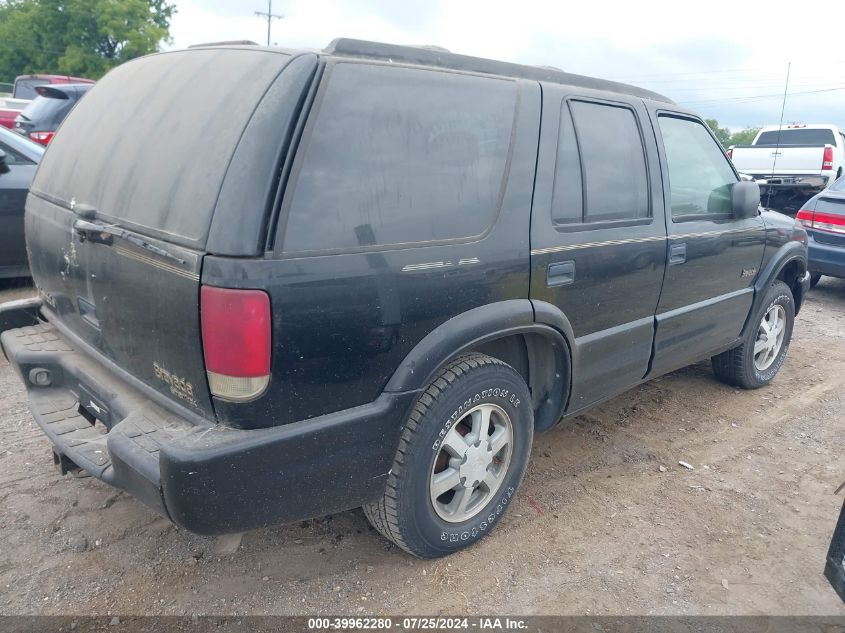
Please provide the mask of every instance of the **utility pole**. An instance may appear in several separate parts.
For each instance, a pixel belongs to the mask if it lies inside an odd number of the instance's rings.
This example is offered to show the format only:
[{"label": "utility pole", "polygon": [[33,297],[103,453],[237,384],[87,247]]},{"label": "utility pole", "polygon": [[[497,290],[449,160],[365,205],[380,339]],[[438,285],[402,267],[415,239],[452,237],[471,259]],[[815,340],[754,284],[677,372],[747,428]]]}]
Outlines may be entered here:
[{"label": "utility pole", "polygon": [[268,0],[268,8],[266,12],[259,11],[255,11],[255,15],[260,16],[258,17],[266,18],[267,22],[267,45],[270,46],[271,40],[271,24],[273,19],[281,19],[285,16],[281,14],[274,14],[272,11],[272,0]]}]

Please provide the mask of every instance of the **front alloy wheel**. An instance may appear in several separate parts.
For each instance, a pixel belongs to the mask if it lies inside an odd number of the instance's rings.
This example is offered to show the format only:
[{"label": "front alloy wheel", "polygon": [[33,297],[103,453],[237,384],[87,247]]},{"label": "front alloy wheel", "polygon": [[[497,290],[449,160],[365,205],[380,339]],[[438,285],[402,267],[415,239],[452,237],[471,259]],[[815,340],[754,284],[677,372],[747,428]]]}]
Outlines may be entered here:
[{"label": "front alloy wheel", "polygon": [[748,389],[757,388],[767,384],[775,377],[784,361],[790,344],[795,314],[795,305],[791,290],[784,282],[776,280],[768,289],[762,299],[762,307],[754,318],[758,325],[747,329],[741,344],[737,347],[713,357],[712,364],[715,374],[721,381],[733,386]]},{"label": "front alloy wheel", "polygon": [[754,361],[756,369],[761,372],[766,371],[776,359],[782,347],[786,331],[786,311],[782,305],[774,304],[768,309],[760,323],[754,347]]}]

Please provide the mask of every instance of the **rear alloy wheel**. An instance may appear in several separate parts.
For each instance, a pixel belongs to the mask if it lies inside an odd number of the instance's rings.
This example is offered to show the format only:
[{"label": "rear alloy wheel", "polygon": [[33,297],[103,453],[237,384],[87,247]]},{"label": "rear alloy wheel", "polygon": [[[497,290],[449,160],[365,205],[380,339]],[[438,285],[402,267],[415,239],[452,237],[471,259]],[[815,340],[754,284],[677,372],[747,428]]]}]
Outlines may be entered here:
[{"label": "rear alloy wheel", "polygon": [[784,361],[790,344],[794,320],[794,301],[789,287],[781,281],[777,281],[771,285],[764,298],[763,305],[756,318],[757,328],[749,328],[742,345],[713,357],[712,365],[717,378],[730,385],[747,389],[757,388],[769,383],[778,372]]},{"label": "rear alloy wheel", "polygon": [[447,434],[440,446],[440,451],[434,461],[430,478],[430,499],[437,515],[446,522],[460,523],[475,517],[501,488],[510,464],[513,433],[510,417],[500,406],[493,404],[482,404],[468,411]]},{"label": "rear alloy wheel", "polygon": [[406,423],[382,499],[363,507],[366,517],[381,534],[409,553],[422,558],[440,557],[467,547],[489,533],[510,504],[521,481],[528,461],[533,437],[533,414],[530,393],[520,374],[501,360],[472,352],[458,358],[447,365],[420,396]]}]

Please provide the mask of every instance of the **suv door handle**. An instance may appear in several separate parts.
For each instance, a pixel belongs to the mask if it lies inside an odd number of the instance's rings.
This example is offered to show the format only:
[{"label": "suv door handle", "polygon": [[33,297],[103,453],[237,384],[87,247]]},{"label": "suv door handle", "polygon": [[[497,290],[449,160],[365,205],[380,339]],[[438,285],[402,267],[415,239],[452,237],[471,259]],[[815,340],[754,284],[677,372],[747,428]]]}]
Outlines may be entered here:
[{"label": "suv door handle", "polygon": [[547,277],[547,287],[553,287],[573,284],[575,280],[575,264],[574,260],[570,260],[563,262],[548,264]]},{"label": "suv door handle", "polygon": [[669,265],[676,265],[685,263],[686,259],[686,243],[681,243],[679,244],[674,244],[670,246],[669,257]]}]

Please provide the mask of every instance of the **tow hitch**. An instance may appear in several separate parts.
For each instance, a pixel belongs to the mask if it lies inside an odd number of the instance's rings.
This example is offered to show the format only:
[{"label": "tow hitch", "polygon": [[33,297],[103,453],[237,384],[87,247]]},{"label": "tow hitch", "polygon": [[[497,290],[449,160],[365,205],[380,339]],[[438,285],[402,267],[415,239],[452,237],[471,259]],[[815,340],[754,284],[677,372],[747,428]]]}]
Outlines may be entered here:
[{"label": "tow hitch", "polygon": [[52,454],[55,468],[62,476],[69,474],[75,477],[80,477],[84,472],[81,468],[66,456],[62,454],[58,453],[54,450]]}]

